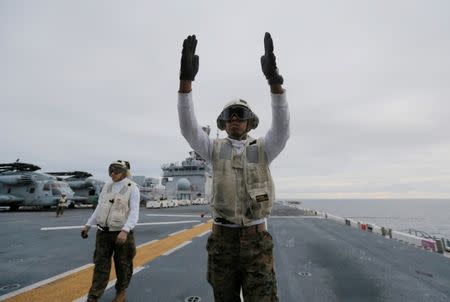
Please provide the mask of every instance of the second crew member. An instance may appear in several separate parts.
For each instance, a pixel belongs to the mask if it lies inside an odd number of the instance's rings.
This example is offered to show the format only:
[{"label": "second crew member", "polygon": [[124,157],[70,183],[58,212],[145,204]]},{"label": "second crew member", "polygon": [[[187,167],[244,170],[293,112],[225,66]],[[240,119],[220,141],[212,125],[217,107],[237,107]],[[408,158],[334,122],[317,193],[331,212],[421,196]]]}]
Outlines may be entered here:
[{"label": "second crew member", "polygon": [[126,291],[131,279],[133,271],[133,259],[136,253],[136,248],[133,230],[138,221],[139,211],[140,192],[136,184],[131,181],[130,164],[126,161],[119,160],[112,163],[109,167],[108,171],[112,181],[105,184],[99,197],[98,201],[98,205],[81,232],[82,238],[87,238],[89,229],[93,225],[98,227],[94,257],[94,261],[95,267],[91,287],[89,291],[87,302],[96,302],[101,297],[109,281],[109,277],[111,268],[111,258],[113,255],[117,279],[115,286],[116,292],[116,296],[112,302],[120,302],[125,301]]}]

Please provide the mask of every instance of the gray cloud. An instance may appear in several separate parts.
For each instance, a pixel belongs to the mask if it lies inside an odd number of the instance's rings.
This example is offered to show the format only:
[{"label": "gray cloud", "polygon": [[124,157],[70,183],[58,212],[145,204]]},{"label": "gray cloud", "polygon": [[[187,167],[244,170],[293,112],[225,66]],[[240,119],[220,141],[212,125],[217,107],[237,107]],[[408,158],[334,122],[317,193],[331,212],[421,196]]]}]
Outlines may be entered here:
[{"label": "gray cloud", "polygon": [[176,104],[181,43],[187,34],[196,33],[199,40],[200,70],[194,85],[195,105],[199,122],[212,126],[215,137],[215,120],[224,103],[235,97],[247,98],[262,121],[254,136],[262,136],[270,125],[270,93],[259,66],[259,57],[263,51],[263,33],[268,30],[273,34],[279,68],[285,79],[291,113],[291,138],[284,152],[272,164],[280,197],[448,197],[450,193],[450,136],[447,131],[450,127],[450,58],[450,22],[447,15],[450,5],[447,1],[387,1],[365,2],[356,1],[285,2],[275,5],[269,1],[258,1],[213,3],[209,1],[173,1],[169,3],[136,2],[124,4],[109,1],[89,3],[42,1],[38,2],[2,1],[0,7],[0,104],[3,129],[0,160],[9,163],[17,158],[40,165],[47,170],[77,169],[91,171],[99,177],[105,178],[105,166],[112,160],[122,158],[131,160],[137,174],[159,176],[161,163],[182,160],[190,149],[178,130]]}]

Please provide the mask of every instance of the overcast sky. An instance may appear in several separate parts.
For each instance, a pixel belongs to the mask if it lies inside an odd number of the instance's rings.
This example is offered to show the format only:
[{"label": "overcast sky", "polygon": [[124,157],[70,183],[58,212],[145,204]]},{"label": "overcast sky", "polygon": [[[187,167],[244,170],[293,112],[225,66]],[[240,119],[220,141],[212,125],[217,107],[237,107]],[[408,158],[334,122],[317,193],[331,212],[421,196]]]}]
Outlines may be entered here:
[{"label": "overcast sky", "polygon": [[260,125],[252,135],[263,136],[271,124],[269,88],[261,71],[259,59],[263,52],[263,38],[266,30],[272,34],[279,69],[285,80],[291,117],[291,136],[284,151],[271,165],[279,198],[450,198],[450,39],[450,1],[260,1],[0,1],[0,111],[2,132],[0,162],[20,161],[39,165],[44,171],[85,170],[105,180],[107,167],[112,160],[123,159],[131,161],[134,175],[160,176],[163,163],[183,160],[191,149],[180,133],[176,108],[180,54],[183,39],[189,34],[197,34],[200,69],[193,86],[194,101],[199,123],[212,126],[212,137],[216,136],[215,120],[225,103],[236,97],[247,99],[260,119]]}]

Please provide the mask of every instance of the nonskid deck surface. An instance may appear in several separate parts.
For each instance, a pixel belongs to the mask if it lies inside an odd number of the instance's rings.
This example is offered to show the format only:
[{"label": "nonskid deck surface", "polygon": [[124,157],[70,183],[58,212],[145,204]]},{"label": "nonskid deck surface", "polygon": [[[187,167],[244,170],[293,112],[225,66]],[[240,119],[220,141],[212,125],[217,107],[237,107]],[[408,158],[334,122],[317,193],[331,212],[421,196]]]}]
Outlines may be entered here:
[{"label": "nonskid deck surface", "polygon": [[[450,259],[442,256],[323,219],[303,216],[299,209],[276,205],[269,221],[269,230],[274,238],[279,301],[450,301]],[[202,301],[213,301],[212,289],[206,281],[206,240],[209,234],[201,230],[189,237],[182,230],[194,230],[211,218],[199,216],[208,211],[208,206],[192,206],[169,209],[141,209],[140,223],[164,223],[143,225],[136,228],[135,234],[137,245],[154,240],[167,250],[149,262],[137,267],[128,291],[128,301],[184,301],[189,297],[200,297]],[[91,209],[66,210],[63,217],[55,218],[53,212],[28,212],[0,213],[0,233],[3,243],[0,249],[0,287],[0,295],[5,295],[40,281],[91,263],[94,248],[95,230],[91,230],[89,240],[82,240],[79,235],[80,228],[63,228],[69,226],[82,226],[91,213]],[[110,287],[100,301],[110,301],[114,295],[114,288]],[[172,244],[181,248],[169,248],[168,236],[179,240]],[[16,295],[10,301],[20,301],[21,295]],[[47,227],[60,227],[62,229],[40,230]],[[91,274],[84,278],[84,282],[90,283]],[[66,283],[67,291],[76,284]],[[152,249],[147,249],[144,253],[150,253]],[[86,291],[76,297],[81,298]]]}]

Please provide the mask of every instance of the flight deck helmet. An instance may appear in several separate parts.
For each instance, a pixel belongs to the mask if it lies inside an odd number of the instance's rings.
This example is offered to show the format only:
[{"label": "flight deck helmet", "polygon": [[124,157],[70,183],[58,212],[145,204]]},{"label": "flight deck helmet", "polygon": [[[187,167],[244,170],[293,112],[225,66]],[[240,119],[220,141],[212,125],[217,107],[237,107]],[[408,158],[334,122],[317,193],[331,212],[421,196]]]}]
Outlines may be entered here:
[{"label": "flight deck helmet", "polygon": [[259,123],[259,119],[256,114],[255,115],[246,101],[241,99],[235,99],[226,104],[216,121],[218,129],[225,130],[225,123],[230,120],[234,116],[241,120],[247,120],[248,122],[247,131],[257,128]]},{"label": "flight deck helmet", "polygon": [[131,177],[130,164],[128,161],[120,160],[118,160],[111,163],[108,169],[109,174],[110,176],[112,172],[121,173],[125,173],[126,177]]}]

